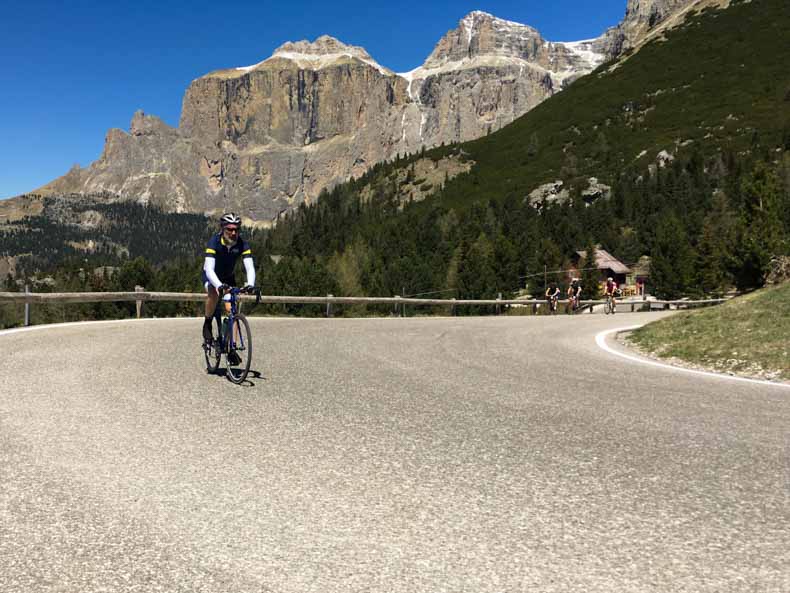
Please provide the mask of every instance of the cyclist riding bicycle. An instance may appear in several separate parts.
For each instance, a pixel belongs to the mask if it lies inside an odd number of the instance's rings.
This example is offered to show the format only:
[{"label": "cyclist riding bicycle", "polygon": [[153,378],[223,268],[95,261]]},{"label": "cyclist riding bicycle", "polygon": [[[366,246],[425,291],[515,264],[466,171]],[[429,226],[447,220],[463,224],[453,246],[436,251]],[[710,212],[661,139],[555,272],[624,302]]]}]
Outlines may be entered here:
[{"label": "cyclist riding bicycle", "polygon": [[571,284],[568,288],[567,294],[569,301],[571,301],[572,308],[574,309],[578,308],[579,300],[581,296],[582,288],[579,278],[573,278]]},{"label": "cyclist riding bicycle", "polygon": [[604,292],[605,297],[611,299],[611,309],[613,313],[615,311],[616,303],[615,299],[618,293],[618,286],[612,277],[608,277],[605,285]]},{"label": "cyclist riding bicycle", "polygon": [[241,220],[236,214],[231,212],[223,215],[220,220],[220,232],[212,236],[206,248],[202,277],[207,294],[205,306],[205,318],[203,328],[203,338],[207,343],[213,339],[211,325],[219,298],[231,287],[236,285],[234,269],[238,258],[242,257],[246,275],[246,288],[254,286],[255,280],[255,270],[251,250],[248,242],[239,235]]},{"label": "cyclist riding bicycle", "polygon": [[545,295],[549,304],[550,311],[552,312],[556,311],[557,303],[560,294],[560,290],[557,286],[555,282],[549,283],[549,285],[545,293]]}]

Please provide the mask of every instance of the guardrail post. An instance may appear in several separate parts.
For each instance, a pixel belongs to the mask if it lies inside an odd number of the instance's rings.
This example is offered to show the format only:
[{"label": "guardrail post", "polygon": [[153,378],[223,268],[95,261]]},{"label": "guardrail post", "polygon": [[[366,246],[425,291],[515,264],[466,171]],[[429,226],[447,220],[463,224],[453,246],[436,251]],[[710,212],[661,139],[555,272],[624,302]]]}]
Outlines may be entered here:
[{"label": "guardrail post", "polygon": [[24,311],[24,326],[26,327],[30,326],[30,302],[26,296],[30,294],[29,285],[25,284],[25,291],[26,297]]},{"label": "guardrail post", "polygon": [[327,297],[327,301],[326,316],[327,318],[332,317],[331,301],[329,299],[333,298],[333,294],[328,294]]},{"label": "guardrail post", "polygon": [[[496,315],[500,315],[501,311],[501,305],[498,303],[497,302],[496,309]],[[502,294],[503,293],[499,292],[496,301],[501,301],[502,299]]]},{"label": "guardrail post", "polygon": [[397,299],[396,300],[393,306],[393,315],[397,317],[399,312],[399,307],[400,303],[398,301],[401,297],[398,295],[394,295],[393,299]]},{"label": "guardrail post", "polygon": [[454,296],[452,299],[453,303],[451,307],[451,314],[452,316],[456,316],[456,305],[455,303],[456,299]]},{"label": "guardrail post", "polygon": [[[138,296],[136,299],[136,315],[137,319],[140,319],[142,314],[142,307],[143,303],[142,301],[142,297]],[[135,292],[138,293],[144,292],[145,288],[136,284],[135,288]]]}]

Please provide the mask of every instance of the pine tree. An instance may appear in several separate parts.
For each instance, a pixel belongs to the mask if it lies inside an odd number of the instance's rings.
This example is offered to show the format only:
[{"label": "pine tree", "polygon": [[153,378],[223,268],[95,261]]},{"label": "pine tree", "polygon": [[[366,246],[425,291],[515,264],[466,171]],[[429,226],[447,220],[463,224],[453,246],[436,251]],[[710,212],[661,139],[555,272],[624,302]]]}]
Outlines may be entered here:
[{"label": "pine tree", "polygon": [[533,132],[530,136],[527,145],[527,152],[528,156],[533,157],[537,154],[540,148],[540,144],[538,136],[536,132]]},{"label": "pine tree", "polygon": [[494,251],[492,243],[485,234],[481,233],[476,240],[470,247],[459,267],[459,286],[462,298],[471,299],[490,299],[496,297],[496,277],[494,269]]},{"label": "pine tree", "polygon": [[716,192],[713,198],[712,210],[705,218],[698,248],[699,253],[698,278],[698,283],[703,293],[712,296],[720,296],[734,282],[731,270],[733,266],[733,250],[736,239],[736,221],[726,196],[723,192]]},{"label": "pine tree", "polygon": [[738,268],[736,275],[736,282],[740,290],[763,286],[769,269],[771,258],[786,251],[787,240],[783,233],[782,220],[784,213],[780,212],[782,197],[778,175],[766,165],[761,162],[741,185],[741,198],[743,206],[742,233],[737,250]]},{"label": "pine tree", "polygon": [[138,257],[133,260],[125,262],[118,273],[118,283],[121,290],[128,291],[133,291],[136,286],[142,286],[146,288],[152,288],[152,282],[154,278],[154,271],[149,261],[142,257]]},{"label": "pine tree", "polygon": [[589,242],[585,250],[586,254],[580,261],[581,277],[581,281],[583,293],[583,298],[595,300],[601,298],[600,281],[600,273],[598,269],[595,256],[596,250],[596,246]]},{"label": "pine tree", "polygon": [[674,299],[683,296],[689,289],[693,281],[693,270],[695,255],[689,243],[685,230],[676,215],[673,213],[661,219],[656,230],[656,241],[651,254],[651,283],[656,296],[667,299]]}]

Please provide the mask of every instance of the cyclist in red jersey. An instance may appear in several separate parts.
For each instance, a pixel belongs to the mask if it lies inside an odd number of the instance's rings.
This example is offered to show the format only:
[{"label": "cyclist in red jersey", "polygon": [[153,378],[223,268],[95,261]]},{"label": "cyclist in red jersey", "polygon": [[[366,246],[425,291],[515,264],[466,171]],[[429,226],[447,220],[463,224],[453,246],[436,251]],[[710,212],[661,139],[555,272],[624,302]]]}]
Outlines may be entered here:
[{"label": "cyclist in red jersey", "polygon": [[613,314],[615,312],[616,304],[616,299],[618,288],[617,284],[612,277],[608,277],[605,285],[604,292],[606,298],[611,298],[611,310]]}]

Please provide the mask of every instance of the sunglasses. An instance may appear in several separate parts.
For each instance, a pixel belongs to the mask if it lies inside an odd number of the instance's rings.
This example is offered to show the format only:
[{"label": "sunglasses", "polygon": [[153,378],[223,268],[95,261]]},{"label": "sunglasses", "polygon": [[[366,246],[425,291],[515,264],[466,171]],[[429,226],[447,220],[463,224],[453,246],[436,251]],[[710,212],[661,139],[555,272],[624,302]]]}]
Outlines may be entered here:
[{"label": "sunglasses", "polygon": [[235,233],[239,231],[238,227],[224,227],[224,229],[223,230],[228,232]]}]

